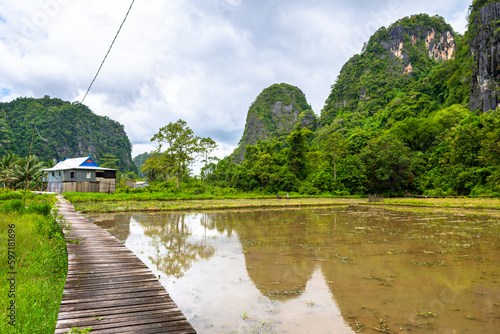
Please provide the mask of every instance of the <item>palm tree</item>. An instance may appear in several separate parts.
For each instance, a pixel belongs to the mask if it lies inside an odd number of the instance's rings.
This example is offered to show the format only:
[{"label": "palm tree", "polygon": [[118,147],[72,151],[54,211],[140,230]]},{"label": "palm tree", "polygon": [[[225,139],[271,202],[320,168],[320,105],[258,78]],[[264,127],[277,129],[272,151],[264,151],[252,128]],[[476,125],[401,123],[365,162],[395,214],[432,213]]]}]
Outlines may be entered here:
[{"label": "palm tree", "polygon": [[14,188],[20,189],[24,189],[28,183],[28,188],[31,188],[31,183],[37,184],[42,178],[43,174],[40,169],[44,168],[44,163],[34,156],[30,158],[22,158],[18,159],[13,169]]},{"label": "palm tree", "polygon": [[15,181],[14,170],[16,165],[19,158],[16,154],[10,153],[4,156],[0,160],[0,182],[2,182],[4,188],[12,188],[13,184]]}]

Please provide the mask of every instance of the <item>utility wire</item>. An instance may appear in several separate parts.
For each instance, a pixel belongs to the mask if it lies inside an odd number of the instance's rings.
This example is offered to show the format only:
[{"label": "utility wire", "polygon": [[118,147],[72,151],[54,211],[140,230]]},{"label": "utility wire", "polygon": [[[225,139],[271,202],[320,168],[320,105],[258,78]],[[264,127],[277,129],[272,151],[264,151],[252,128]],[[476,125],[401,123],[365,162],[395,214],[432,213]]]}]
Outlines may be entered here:
[{"label": "utility wire", "polygon": [[34,126],[34,130],[35,128],[36,132],[41,139],[46,142],[48,142],[48,140],[43,138],[39,133],[37,128],[35,124]]},{"label": "utility wire", "polygon": [[133,5],[135,0],[132,0],[131,4],[119,28],[107,52],[98,70],[90,84],[83,98],[80,103],[84,104],[83,103],[91,88],[94,82],[99,74],[102,67],[113,46],[116,39],[121,30],[122,27],[126,20]]}]

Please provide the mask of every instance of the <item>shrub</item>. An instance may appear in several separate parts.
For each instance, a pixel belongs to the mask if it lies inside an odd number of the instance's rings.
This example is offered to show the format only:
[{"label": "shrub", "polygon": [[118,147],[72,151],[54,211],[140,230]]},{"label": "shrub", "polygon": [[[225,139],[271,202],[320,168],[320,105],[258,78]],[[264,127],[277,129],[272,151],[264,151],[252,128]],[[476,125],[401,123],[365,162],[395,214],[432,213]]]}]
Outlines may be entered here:
[{"label": "shrub", "polygon": [[32,213],[36,213],[45,216],[49,216],[51,213],[52,207],[49,203],[45,202],[46,203],[36,203],[32,204],[27,207],[27,212]]},{"label": "shrub", "polygon": [[16,199],[15,200],[11,200],[7,201],[2,205],[1,210],[2,212],[7,213],[15,212],[19,213],[23,213],[25,210],[25,208],[22,200]]}]

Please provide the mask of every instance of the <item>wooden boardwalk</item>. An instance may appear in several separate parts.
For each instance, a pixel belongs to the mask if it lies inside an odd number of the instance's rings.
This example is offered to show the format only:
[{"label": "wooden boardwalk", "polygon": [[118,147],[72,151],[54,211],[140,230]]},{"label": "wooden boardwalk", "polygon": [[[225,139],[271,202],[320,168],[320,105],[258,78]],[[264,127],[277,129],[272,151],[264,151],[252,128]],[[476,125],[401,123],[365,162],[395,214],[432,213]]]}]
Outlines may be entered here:
[{"label": "wooden boardwalk", "polygon": [[113,236],[75,212],[72,204],[59,197],[58,207],[60,212],[71,225],[70,235],[66,238],[74,242],[67,242],[68,258],[68,273],[59,312],[55,333],[67,333],[73,326],[82,329],[93,327],[91,333],[196,333],[164,288],[145,264]]}]

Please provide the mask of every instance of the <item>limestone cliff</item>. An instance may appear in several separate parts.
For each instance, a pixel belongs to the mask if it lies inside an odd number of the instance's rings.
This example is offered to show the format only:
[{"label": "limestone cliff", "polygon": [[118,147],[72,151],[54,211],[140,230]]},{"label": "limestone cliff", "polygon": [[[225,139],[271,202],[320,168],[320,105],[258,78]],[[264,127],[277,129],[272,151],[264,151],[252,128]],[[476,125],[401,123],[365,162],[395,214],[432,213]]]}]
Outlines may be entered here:
[{"label": "limestone cliff", "polygon": [[478,110],[487,111],[496,109],[499,105],[500,101],[499,97],[500,87],[500,2],[489,3],[479,8],[483,1],[477,1],[472,5],[469,21],[469,32],[470,38],[469,51],[474,59],[474,67],[472,81],[470,104],[470,109],[473,111]]},{"label": "limestone cliff", "polygon": [[299,123],[314,130],[317,122],[316,117],[307,101],[305,96],[301,90],[294,86],[283,83],[281,84],[275,84],[263,90],[249,108],[244,132],[237,149],[232,154],[234,162],[239,163],[244,160],[245,149],[247,145],[254,145],[259,141],[263,141],[287,135],[291,133]]},{"label": "limestone cliff", "polygon": [[[382,27],[373,35],[365,45],[361,54],[353,56],[344,66],[332,87],[330,94],[321,113],[321,126],[340,125],[347,127],[355,127],[362,126],[366,120],[378,115],[380,126],[387,122],[392,118],[400,119],[411,116],[416,117],[418,113],[425,112],[431,107],[427,100],[432,99],[428,95],[429,89],[417,95],[406,94],[406,92],[416,89],[408,87],[413,83],[429,77],[438,64],[453,58],[457,48],[457,43],[453,29],[442,17],[420,14],[398,20],[388,28]],[[397,108],[402,102],[414,105],[409,108]]]},{"label": "limestone cliff", "polygon": [[422,52],[426,52],[428,57],[437,61],[444,60],[448,60],[452,58],[456,48],[456,44],[453,30],[449,26],[445,26],[439,30],[439,28],[432,26],[405,26],[405,19],[399,21],[390,27],[387,32],[388,38],[380,42],[387,51],[392,59],[397,58],[403,60],[404,73],[413,73],[413,66],[410,58],[411,48],[417,48]]}]

